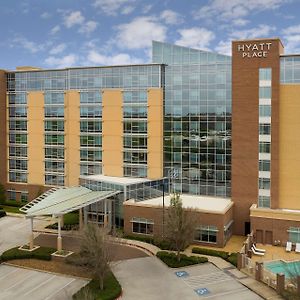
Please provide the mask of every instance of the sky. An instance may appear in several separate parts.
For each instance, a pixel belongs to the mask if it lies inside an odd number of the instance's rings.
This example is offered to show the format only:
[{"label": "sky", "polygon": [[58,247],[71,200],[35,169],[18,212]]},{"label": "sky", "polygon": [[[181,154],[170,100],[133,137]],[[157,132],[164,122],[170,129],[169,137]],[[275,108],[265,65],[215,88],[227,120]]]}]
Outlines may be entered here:
[{"label": "sky", "polygon": [[151,61],[151,40],[161,41],[198,49],[213,51],[230,55],[232,40],[271,37],[280,37],[285,45],[285,53],[300,53],[300,0],[138,0],[0,0],[0,69],[14,70],[18,66],[32,66],[44,68],[60,68],[76,66],[94,66],[147,63]]}]

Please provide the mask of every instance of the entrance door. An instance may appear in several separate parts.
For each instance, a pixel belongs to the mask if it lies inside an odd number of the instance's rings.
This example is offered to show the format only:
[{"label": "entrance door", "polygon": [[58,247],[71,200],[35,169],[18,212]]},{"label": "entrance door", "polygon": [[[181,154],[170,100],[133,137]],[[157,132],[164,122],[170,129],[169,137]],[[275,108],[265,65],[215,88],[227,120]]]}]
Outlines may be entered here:
[{"label": "entrance door", "polygon": [[272,231],[266,231],[265,234],[265,243],[271,245],[273,244],[273,235]]},{"label": "entrance door", "polygon": [[256,243],[262,243],[263,245],[263,231],[261,230],[256,230]]},{"label": "entrance door", "polygon": [[249,234],[250,234],[251,230],[251,227],[250,222],[245,222],[245,228],[244,233],[245,231],[245,236]]}]

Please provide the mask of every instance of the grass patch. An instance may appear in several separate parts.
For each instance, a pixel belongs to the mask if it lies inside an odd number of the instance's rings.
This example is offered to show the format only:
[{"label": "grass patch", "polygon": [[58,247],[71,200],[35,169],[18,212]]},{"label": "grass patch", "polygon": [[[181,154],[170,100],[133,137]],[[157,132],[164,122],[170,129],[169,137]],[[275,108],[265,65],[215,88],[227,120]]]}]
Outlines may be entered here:
[{"label": "grass patch", "polygon": [[19,208],[27,204],[27,202],[20,202],[13,200],[7,200],[2,203],[0,204],[6,206],[19,207]]},{"label": "grass patch", "polygon": [[51,254],[57,250],[53,248],[43,247],[41,247],[31,252],[19,250],[17,246],[8,250],[4,252],[1,256],[1,261],[7,261],[17,259],[31,259],[31,258],[50,261],[51,259]]},{"label": "grass patch", "polygon": [[183,254],[180,255],[181,258],[179,262],[177,259],[177,257],[175,253],[171,253],[164,251],[160,251],[155,255],[160,259],[167,265],[172,268],[176,268],[203,263],[209,262],[208,261],[208,259],[204,257],[191,256],[187,256]]},{"label": "grass patch", "polygon": [[[79,214],[76,212],[72,212],[64,215],[64,226],[62,226],[62,230],[75,230],[79,228]],[[54,224],[49,225],[45,228],[52,229],[58,229],[58,223],[54,223]]]},{"label": "grass patch", "polygon": [[0,209],[5,211],[7,213],[14,213],[23,214],[23,212],[19,211],[20,206],[19,208],[19,206],[10,206],[2,205],[1,204]]},{"label": "grass patch", "polygon": [[110,272],[106,277],[104,281],[104,289],[100,291],[99,283],[98,281],[94,279],[87,284],[87,285],[82,288],[76,293],[73,295],[73,299],[76,300],[86,299],[107,300],[113,300],[120,296],[122,291],[121,287],[119,283],[112,272]]}]

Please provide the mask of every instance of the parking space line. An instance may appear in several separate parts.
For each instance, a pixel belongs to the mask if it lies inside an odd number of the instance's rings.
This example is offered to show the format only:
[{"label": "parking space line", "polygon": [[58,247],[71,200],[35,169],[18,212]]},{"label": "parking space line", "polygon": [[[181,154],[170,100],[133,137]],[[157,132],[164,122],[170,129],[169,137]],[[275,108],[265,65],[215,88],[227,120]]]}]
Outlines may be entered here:
[{"label": "parking space line", "polygon": [[29,294],[33,291],[36,290],[42,286],[49,281],[56,277],[56,275],[54,275],[52,276],[43,282],[33,288],[29,291],[24,294],[24,296],[28,295]]},{"label": "parking space line", "polygon": [[14,287],[20,284],[20,283],[25,281],[31,277],[33,277],[36,275],[33,273],[29,273],[29,276],[26,276],[22,279],[18,281],[13,285],[6,289],[3,290],[8,291]]},{"label": "parking space line", "polygon": [[221,293],[209,294],[207,297],[206,294],[203,298],[207,299],[208,298],[214,298],[219,299],[219,297],[227,295],[234,294],[238,292],[247,291],[247,289],[245,288],[238,288],[240,289],[236,289],[229,291]]},{"label": "parking space line", "polygon": [[43,300],[46,300],[51,299],[54,295],[58,293],[72,283],[77,279],[72,279],[72,280],[56,291],[50,295],[46,298]]},{"label": "parking space line", "polygon": [[6,274],[0,277],[0,279],[7,277],[9,275],[14,273],[18,271],[18,269],[13,269],[13,270]]}]

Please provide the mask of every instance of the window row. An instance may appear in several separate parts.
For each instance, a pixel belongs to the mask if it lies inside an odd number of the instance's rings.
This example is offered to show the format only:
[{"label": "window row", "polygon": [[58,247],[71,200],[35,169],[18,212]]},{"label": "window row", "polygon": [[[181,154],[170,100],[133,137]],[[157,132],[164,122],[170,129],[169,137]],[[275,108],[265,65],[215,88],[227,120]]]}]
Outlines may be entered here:
[{"label": "window row", "polygon": [[124,148],[147,148],[147,137],[133,136],[125,136],[124,139]]},{"label": "window row", "polygon": [[123,109],[123,117],[126,118],[147,118],[147,106],[142,106],[144,107],[138,106],[124,106]]},{"label": "window row", "polygon": [[12,171],[12,173],[10,170],[9,175],[9,181],[12,182],[19,182],[26,183],[27,181],[27,173],[19,172]]},{"label": "window row", "polygon": [[44,103],[47,105],[64,104],[64,93],[52,92],[46,92],[44,98]]},{"label": "window row", "polygon": [[25,120],[10,120],[9,123],[9,130],[26,131],[27,131],[27,121]]},{"label": "window row", "polygon": [[80,121],[80,131],[83,132],[101,132],[102,130],[102,122],[100,121],[82,121],[84,120]]},{"label": "window row", "polygon": [[102,174],[102,168],[101,164],[84,163],[80,163],[80,175],[95,175]]},{"label": "window row", "polygon": [[147,153],[145,152],[124,152],[124,162],[129,163],[141,163],[146,164],[147,162]]},{"label": "window row", "polygon": [[147,167],[145,166],[124,166],[123,171],[124,176],[127,177],[134,177],[143,178],[147,177]]},{"label": "window row", "polygon": [[9,149],[9,156],[12,157],[27,157],[27,147],[10,146]]},{"label": "window row", "polygon": [[27,170],[27,160],[13,159],[9,159],[9,169],[12,170]]},{"label": "window row", "polygon": [[80,138],[80,146],[87,146],[98,147],[102,146],[102,136],[98,135],[87,135],[85,136],[81,135]]},{"label": "window row", "polygon": [[13,117],[17,118],[22,117],[24,118],[27,117],[27,107],[25,106],[10,106],[9,109],[9,117]]},{"label": "window row", "polygon": [[259,135],[271,135],[271,124],[259,124]]},{"label": "window row", "polygon": [[270,160],[260,160],[259,163],[259,171],[271,171],[270,164]]},{"label": "window row", "polygon": [[98,118],[102,117],[102,108],[99,104],[98,106],[81,106],[80,109],[80,117],[83,118]]},{"label": "window row", "polygon": [[131,103],[147,103],[147,91],[126,91],[124,92],[123,93],[123,102],[124,104]]},{"label": "window row", "polygon": [[62,148],[58,148],[48,147],[50,148],[45,148],[45,158],[62,159],[64,159],[64,149]]},{"label": "window row", "polygon": [[48,172],[57,172],[64,173],[64,162],[60,161],[45,161],[45,171]]},{"label": "window row", "polygon": [[45,131],[64,131],[64,120],[55,120],[51,121],[47,120],[44,123],[44,127]]},{"label": "window row", "polygon": [[60,186],[64,186],[64,176],[62,175],[50,174],[46,174],[45,177],[45,184],[47,185]]},{"label": "window row", "polygon": [[91,92],[80,92],[80,102],[81,104],[88,103],[96,103],[100,104],[102,101],[102,93],[99,91],[95,91]]},{"label": "window row", "polygon": [[15,133],[10,133],[9,136],[9,143],[16,144],[27,144],[27,134]]},{"label": "window row", "polygon": [[94,161],[101,162],[102,160],[102,151],[96,150],[80,150],[80,160],[83,161]]},{"label": "window row", "polygon": [[54,118],[60,118],[64,117],[64,107],[60,106],[48,106],[50,107],[45,107],[44,109],[45,113],[45,117]]},{"label": "window row", "polygon": [[123,124],[123,128],[125,133],[147,133],[147,121],[129,121],[125,120]]},{"label": "window row", "polygon": [[52,134],[46,134],[45,137],[45,144],[48,145],[64,145],[64,135]]},{"label": "window row", "polygon": [[259,189],[271,190],[270,189],[270,179],[268,178],[259,178]]}]

